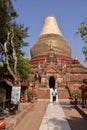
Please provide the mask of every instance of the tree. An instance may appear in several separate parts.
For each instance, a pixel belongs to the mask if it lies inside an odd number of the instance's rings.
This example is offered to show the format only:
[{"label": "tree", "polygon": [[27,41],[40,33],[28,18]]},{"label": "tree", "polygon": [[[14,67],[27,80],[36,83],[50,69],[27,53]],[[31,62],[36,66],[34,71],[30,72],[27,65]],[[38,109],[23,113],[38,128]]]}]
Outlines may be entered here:
[{"label": "tree", "polygon": [[85,45],[82,49],[82,51],[85,56],[86,62],[87,60],[87,19],[86,19],[82,22],[81,22],[77,30],[76,35],[79,34],[84,42],[85,44]]},{"label": "tree", "polygon": [[[29,77],[29,73],[28,73],[29,71],[26,71],[26,74],[25,71],[23,70],[20,71],[20,67],[22,67],[23,69],[28,68],[28,70],[30,70],[30,65],[25,65],[26,64],[26,60],[23,58],[25,54],[22,49],[24,46],[28,46],[28,44],[29,43],[25,42],[25,38],[28,37],[27,30],[28,32],[28,28],[25,28],[23,24],[17,24],[13,18],[16,18],[18,16],[16,12],[13,7],[11,0],[0,0],[0,17],[3,19],[0,19],[0,24],[3,26],[0,26],[1,34],[3,35],[0,35],[0,61],[2,64],[3,68],[7,69],[9,72],[13,77],[15,82],[17,82],[17,78],[16,75],[19,71],[21,76],[22,74],[23,75],[23,72],[24,72],[26,76],[25,76],[27,80]],[[20,59],[24,60],[23,64],[20,63],[21,61]],[[22,75],[22,78],[24,77]],[[5,15],[5,19],[4,17]],[[20,64],[20,66],[18,65]],[[24,68],[23,67],[24,65]]]},{"label": "tree", "polygon": [[10,24],[13,20],[14,19],[17,17],[18,17],[18,15],[13,7],[11,0],[0,0],[0,41],[2,44],[6,41],[8,32],[10,27]]},{"label": "tree", "polygon": [[18,72],[21,74],[21,78],[22,82],[23,80],[27,80],[29,82],[30,81],[29,76],[31,65],[29,63],[29,59],[27,58],[19,57],[18,60],[19,61],[18,64],[17,68]]}]

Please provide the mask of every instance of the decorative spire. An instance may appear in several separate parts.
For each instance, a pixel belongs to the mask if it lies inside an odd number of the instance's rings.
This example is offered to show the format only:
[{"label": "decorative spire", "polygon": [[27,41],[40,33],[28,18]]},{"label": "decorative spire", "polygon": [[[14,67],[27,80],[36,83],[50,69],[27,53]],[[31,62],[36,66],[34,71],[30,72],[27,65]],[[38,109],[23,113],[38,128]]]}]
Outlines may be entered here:
[{"label": "decorative spire", "polygon": [[53,50],[52,41],[49,41],[50,49],[51,50]]},{"label": "decorative spire", "polygon": [[57,34],[62,35],[62,34],[59,28],[55,17],[51,16],[47,16],[49,17],[45,17],[44,23],[42,28],[42,32],[41,30],[40,35],[47,34]]},{"label": "decorative spire", "polygon": [[80,63],[76,55],[73,60],[74,65],[75,64],[79,64]]},{"label": "decorative spire", "polygon": [[49,17],[45,17],[44,23],[42,27],[42,30],[40,34],[37,39],[33,45],[30,50],[31,56],[31,58],[39,56],[43,56],[48,55],[49,50],[51,50],[52,49],[56,55],[61,55],[71,57],[71,48],[67,41],[66,41],[59,28],[55,17],[51,16],[47,16]]},{"label": "decorative spire", "polygon": [[78,57],[76,56],[75,55],[74,60],[78,60]]}]

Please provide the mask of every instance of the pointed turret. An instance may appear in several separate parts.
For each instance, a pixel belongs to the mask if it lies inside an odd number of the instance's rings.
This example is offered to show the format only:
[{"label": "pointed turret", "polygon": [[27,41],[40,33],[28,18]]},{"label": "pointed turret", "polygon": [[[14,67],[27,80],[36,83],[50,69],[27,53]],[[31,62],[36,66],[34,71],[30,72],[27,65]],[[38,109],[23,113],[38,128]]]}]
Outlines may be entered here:
[{"label": "pointed turret", "polygon": [[55,17],[51,16],[50,17],[46,17],[44,21],[42,29],[40,33],[40,35],[49,34],[55,34],[62,35],[62,34],[59,28]]},{"label": "pointed turret", "polygon": [[40,34],[36,41],[33,45],[30,51],[31,51],[31,58],[37,57],[38,56],[42,56],[40,57],[48,55],[48,53],[50,49],[50,42],[51,44],[51,45],[56,55],[61,55],[69,57],[71,57],[71,48],[70,46],[63,36],[59,28],[55,17],[51,16],[47,16],[49,17],[45,17],[41,32],[40,33]]}]

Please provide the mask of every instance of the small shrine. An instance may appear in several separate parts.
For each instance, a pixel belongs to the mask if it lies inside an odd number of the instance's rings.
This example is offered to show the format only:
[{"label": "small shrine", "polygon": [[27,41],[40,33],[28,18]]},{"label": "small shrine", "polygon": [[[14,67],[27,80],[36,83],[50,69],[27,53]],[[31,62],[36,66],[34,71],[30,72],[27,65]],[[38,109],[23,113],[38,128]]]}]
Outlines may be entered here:
[{"label": "small shrine", "polygon": [[[20,100],[22,96],[23,99],[23,102],[26,102],[27,101],[27,97],[26,94],[27,96],[27,91],[26,91],[28,88],[28,82],[27,81],[23,81],[19,80],[21,79],[21,77],[18,73],[16,76],[19,82],[19,84],[17,85],[15,84],[13,76],[7,71],[8,72],[1,73],[0,78],[0,105],[3,109],[11,107],[9,105],[13,102],[13,96],[15,96],[14,98],[16,98],[14,100],[16,100],[17,97],[15,95],[15,93],[13,92],[20,91],[16,93],[20,96],[18,97],[19,99],[17,100],[22,101]],[[18,103],[14,103],[12,104],[16,104]],[[17,88],[18,86],[18,90]]]}]

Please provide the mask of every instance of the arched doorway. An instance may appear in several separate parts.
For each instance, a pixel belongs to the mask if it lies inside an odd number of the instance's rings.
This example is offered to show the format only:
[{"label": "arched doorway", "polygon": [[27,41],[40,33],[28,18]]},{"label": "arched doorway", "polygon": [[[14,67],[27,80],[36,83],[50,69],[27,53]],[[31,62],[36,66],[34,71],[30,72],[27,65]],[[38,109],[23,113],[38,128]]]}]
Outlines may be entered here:
[{"label": "arched doorway", "polygon": [[52,75],[49,79],[49,87],[51,88],[55,88],[55,79]]}]

